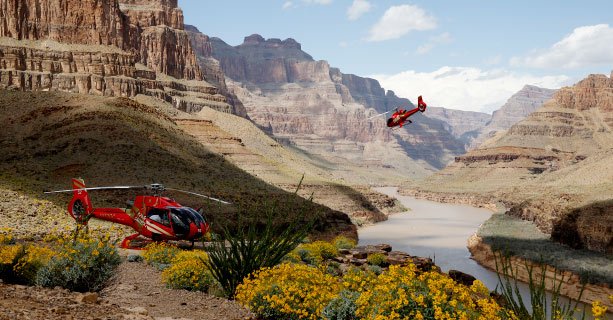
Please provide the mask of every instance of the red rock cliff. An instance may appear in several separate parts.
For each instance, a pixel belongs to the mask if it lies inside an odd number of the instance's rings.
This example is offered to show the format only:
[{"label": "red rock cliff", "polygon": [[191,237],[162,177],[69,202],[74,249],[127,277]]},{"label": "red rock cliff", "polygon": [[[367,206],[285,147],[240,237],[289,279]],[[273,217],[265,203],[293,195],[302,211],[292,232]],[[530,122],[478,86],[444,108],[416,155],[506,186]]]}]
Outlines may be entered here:
[{"label": "red rock cliff", "polygon": [[214,85],[203,81],[203,76],[183,24],[183,15],[175,0],[8,0],[0,0],[0,88],[10,88],[22,90],[57,90],[99,95],[132,97],[142,93],[165,100],[186,111],[196,111],[206,106],[228,112],[233,111],[227,100]]}]

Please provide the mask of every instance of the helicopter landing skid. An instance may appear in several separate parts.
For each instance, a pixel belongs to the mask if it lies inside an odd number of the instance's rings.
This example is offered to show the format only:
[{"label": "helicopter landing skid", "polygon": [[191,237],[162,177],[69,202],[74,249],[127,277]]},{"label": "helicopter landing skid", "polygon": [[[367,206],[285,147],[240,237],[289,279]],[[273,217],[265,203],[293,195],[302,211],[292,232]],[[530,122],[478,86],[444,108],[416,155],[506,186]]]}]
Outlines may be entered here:
[{"label": "helicopter landing skid", "polygon": [[134,241],[141,235],[140,233],[136,233],[125,238],[124,239],[121,243],[121,248],[124,249],[128,249],[143,250],[146,245],[152,242],[153,242],[153,240],[144,238],[138,239],[138,241]]}]

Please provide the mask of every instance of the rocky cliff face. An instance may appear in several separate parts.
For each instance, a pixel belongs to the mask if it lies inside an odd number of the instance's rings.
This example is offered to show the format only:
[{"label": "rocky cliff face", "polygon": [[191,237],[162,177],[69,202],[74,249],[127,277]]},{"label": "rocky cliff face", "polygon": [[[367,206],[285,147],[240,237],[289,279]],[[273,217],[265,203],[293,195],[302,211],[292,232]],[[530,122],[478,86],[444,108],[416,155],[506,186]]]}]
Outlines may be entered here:
[{"label": "rocky cliff face", "polygon": [[492,116],[485,113],[449,109],[437,107],[429,107],[425,116],[443,121],[447,124],[447,131],[451,132],[454,136],[464,143],[468,147],[477,134],[491,121]]},{"label": "rocky cliff face", "polygon": [[454,163],[415,187],[426,190],[445,193],[464,192],[503,200],[507,205],[510,214],[532,221],[544,232],[567,236],[557,236],[559,240],[573,246],[606,252],[610,252],[612,237],[602,237],[603,230],[613,230],[611,218],[587,219],[583,215],[606,216],[603,210],[592,210],[594,203],[609,203],[613,194],[613,79],[604,75],[591,75],[572,87],[564,87],[554,94],[552,99],[501,135],[487,141],[478,148],[456,158]]},{"label": "rocky cliff face", "polygon": [[556,90],[542,88],[530,85],[526,85],[519,91],[508,99],[506,103],[498,110],[493,113],[491,119],[484,128],[480,129],[477,134],[470,143],[470,149],[475,148],[486,140],[495,136],[496,134],[508,129],[512,126],[525,118],[540,107],[546,102],[552,98]]},{"label": "rocky cliff face", "polygon": [[259,35],[252,35],[245,38],[243,44],[233,47],[217,38],[192,37],[193,46],[202,50],[198,52],[199,59],[215,59],[225,74],[228,86],[244,103],[249,117],[265,130],[271,133],[280,140],[337,163],[350,160],[370,169],[388,169],[392,175],[399,171],[409,176],[425,176],[429,171],[442,167],[455,156],[464,152],[463,146],[447,130],[440,130],[444,125],[441,121],[417,116],[414,123],[394,132],[385,126],[384,117],[368,120],[369,117],[397,106],[412,106],[410,101],[396,97],[392,92],[386,93],[376,80],[341,73],[339,69],[331,68],[326,61],[316,61],[309,55],[301,50],[301,45],[293,39],[265,39]]},{"label": "rocky cliff face", "polygon": [[231,108],[227,100],[214,85],[204,82],[187,34],[183,29],[183,17],[176,0],[106,0],[102,1],[96,0],[0,0],[0,87],[21,90],[56,90],[99,95],[133,97],[139,94],[145,94],[165,100],[186,111],[196,111],[206,106],[230,112]]}]

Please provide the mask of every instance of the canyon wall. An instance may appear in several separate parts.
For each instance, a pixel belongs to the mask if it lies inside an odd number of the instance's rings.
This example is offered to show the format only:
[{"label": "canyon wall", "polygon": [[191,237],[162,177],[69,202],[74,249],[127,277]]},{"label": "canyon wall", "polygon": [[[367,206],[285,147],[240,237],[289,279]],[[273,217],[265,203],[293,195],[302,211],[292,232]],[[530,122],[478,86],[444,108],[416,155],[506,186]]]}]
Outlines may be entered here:
[{"label": "canyon wall", "polygon": [[140,94],[150,95],[172,103],[177,108],[190,112],[209,107],[222,111],[232,112],[232,107],[217,87],[206,82],[200,69],[188,35],[183,29],[183,15],[175,0],[146,0],[81,0],[0,0],[0,88],[19,90],[53,90],[109,96],[133,97]]},{"label": "canyon wall", "polygon": [[388,170],[389,174],[414,177],[423,176],[443,167],[456,156],[464,152],[463,145],[446,128],[442,121],[417,115],[413,117],[415,121],[401,129],[393,131],[385,126],[385,117],[369,118],[395,107],[412,107],[410,100],[398,98],[392,91],[386,92],[376,80],[343,73],[322,60],[316,61],[301,49],[301,45],[293,39],[266,39],[256,34],[246,37],[243,43],[237,46],[230,46],[218,38],[195,34],[191,36],[193,48],[201,48],[197,52],[200,61],[216,62],[226,76],[227,87],[244,103],[249,118],[280,141],[337,164],[350,161],[371,171]]}]

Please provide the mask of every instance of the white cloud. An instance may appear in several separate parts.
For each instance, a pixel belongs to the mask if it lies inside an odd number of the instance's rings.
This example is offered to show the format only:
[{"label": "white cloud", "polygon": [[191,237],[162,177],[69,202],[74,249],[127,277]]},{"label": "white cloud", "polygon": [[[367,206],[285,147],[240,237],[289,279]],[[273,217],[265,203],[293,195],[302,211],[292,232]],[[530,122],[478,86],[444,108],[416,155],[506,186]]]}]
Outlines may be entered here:
[{"label": "white cloud", "polygon": [[332,0],[303,0],[304,3],[311,4],[327,5],[332,3]]},{"label": "white cloud", "polygon": [[401,5],[399,6],[393,6],[388,9],[376,24],[371,27],[367,40],[370,41],[382,41],[400,38],[401,37],[414,30],[420,31],[433,29],[437,25],[434,17],[426,13],[424,10],[417,6],[411,5]]},{"label": "white cloud", "polygon": [[417,55],[422,55],[427,53],[431,51],[436,45],[451,43],[452,39],[451,35],[447,32],[446,32],[439,35],[432,37],[430,37],[427,43],[419,46],[416,51]]},{"label": "white cloud", "polygon": [[286,10],[284,9],[287,9],[292,8],[294,4],[293,3],[292,1],[287,1],[283,4],[282,9]]},{"label": "white cloud", "polygon": [[347,16],[349,20],[355,20],[359,19],[362,15],[370,11],[372,7],[372,6],[369,1],[363,0],[354,0],[352,4],[347,10]]},{"label": "white cloud", "polygon": [[501,69],[485,70],[469,67],[450,67],[446,66],[432,72],[417,72],[411,70],[392,75],[374,75],[370,77],[378,80],[384,89],[394,91],[396,95],[414,101],[418,95],[423,95],[425,100],[429,105],[470,111],[489,111],[497,109],[504,104],[509,97],[521,89],[524,85],[529,84],[547,88],[557,88],[569,84],[570,78],[564,75],[544,76],[535,76],[527,74],[519,74]]},{"label": "white cloud", "polygon": [[515,57],[510,60],[511,65],[520,66],[526,66],[538,68],[577,68],[600,65],[609,65],[613,64],[613,29],[607,24],[598,24],[600,25],[585,26],[574,29],[572,33],[553,45],[549,49],[543,50],[538,50],[525,57]]},{"label": "white cloud", "polygon": [[340,43],[339,41],[339,47],[344,48],[348,47],[349,44],[345,41],[341,41]]}]

